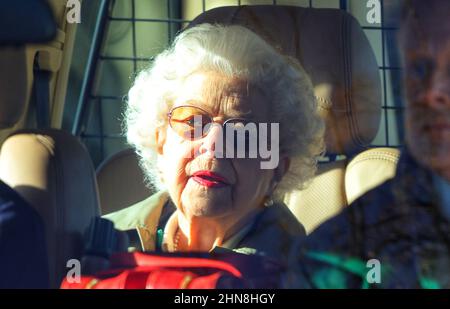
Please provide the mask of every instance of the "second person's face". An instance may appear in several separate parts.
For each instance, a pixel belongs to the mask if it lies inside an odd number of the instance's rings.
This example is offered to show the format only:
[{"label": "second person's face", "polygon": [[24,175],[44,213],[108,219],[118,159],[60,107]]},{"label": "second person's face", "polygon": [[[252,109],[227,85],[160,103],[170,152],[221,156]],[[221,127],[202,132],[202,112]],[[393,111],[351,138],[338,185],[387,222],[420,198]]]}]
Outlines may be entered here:
[{"label": "second person's face", "polygon": [[407,99],[406,118],[406,135],[407,143],[413,155],[419,162],[445,177],[450,181],[450,61],[450,27],[439,25],[430,16],[418,25],[422,30],[418,33],[408,32],[405,42],[405,82]]}]

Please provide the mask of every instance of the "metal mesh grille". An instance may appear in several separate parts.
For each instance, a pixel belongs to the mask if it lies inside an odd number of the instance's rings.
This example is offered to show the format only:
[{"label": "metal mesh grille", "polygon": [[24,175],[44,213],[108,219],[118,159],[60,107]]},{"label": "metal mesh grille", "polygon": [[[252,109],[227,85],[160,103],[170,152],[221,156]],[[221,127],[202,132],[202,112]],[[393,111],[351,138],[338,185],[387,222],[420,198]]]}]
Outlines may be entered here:
[{"label": "metal mesh grille", "polygon": [[148,65],[150,60],[169,45],[179,30],[189,22],[191,18],[183,19],[183,16],[194,17],[204,11],[222,5],[244,5],[253,4],[294,5],[306,7],[340,8],[348,11],[356,17],[362,26],[376,54],[382,83],[383,112],[379,132],[372,145],[396,147],[402,145],[403,135],[401,126],[403,105],[400,94],[400,70],[397,52],[394,43],[398,24],[393,13],[400,6],[400,0],[380,0],[381,10],[381,24],[369,24],[367,17],[371,0],[265,0],[260,1],[244,0],[230,1],[198,0],[116,0],[111,3],[112,11],[108,12],[105,31],[98,36],[104,43],[98,51],[92,83],[85,98],[86,111],[83,117],[77,117],[74,132],[80,136],[87,146],[95,163],[98,164],[108,156],[126,147],[126,141],[122,133],[121,123],[124,104],[123,100],[137,72]]}]

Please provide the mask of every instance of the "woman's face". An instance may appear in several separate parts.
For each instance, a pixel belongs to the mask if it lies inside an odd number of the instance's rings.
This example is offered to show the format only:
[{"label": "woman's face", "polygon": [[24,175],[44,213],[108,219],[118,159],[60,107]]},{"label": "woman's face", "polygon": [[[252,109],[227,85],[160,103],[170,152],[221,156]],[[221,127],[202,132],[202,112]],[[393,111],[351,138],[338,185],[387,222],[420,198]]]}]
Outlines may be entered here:
[{"label": "woman's face", "polygon": [[[223,138],[219,126],[213,126],[205,136],[192,140],[181,137],[172,127],[168,126],[157,132],[159,162],[164,182],[168,188],[171,198],[186,218],[203,217],[235,223],[241,218],[262,205],[265,197],[272,188],[272,181],[278,168],[274,169],[261,169],[259,158],[222,158],[214,154],[215,141]],[[244,118],[256,123],[269,123],[269,107],[261,91],[248,86],[246,81],[228,78],[215,73],[195,73],[187,78],[179,91],[173,107],[188,105],[200,107],[210,115],[214,121],[221,124],[229,118]]]}]

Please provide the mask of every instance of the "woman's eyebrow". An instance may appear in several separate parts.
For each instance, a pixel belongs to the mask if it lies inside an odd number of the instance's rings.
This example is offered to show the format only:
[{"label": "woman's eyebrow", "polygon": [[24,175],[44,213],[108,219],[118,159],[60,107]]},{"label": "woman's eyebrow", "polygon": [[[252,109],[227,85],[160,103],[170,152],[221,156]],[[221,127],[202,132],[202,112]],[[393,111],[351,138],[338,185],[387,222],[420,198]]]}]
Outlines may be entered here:
[{"label": "woman's eyebrow", "polygon": [[251,110],[243,111],[236,110],[232,110],[227,113],[227,117],[230,118],[241,118],[251,120],[255,117],[254,116]]},{"label": "woman's eyebrow", "polygon": [[221,116],[225,116],[226,119],[231,118],[240,118],[253,121],[254,119],[254,115],[251,109],[243,110],[236,109],[234,106],[225,111],[220,108],[219,115],[217,115],[217,106],[213,106],[201,100],[197,99],[190,99],[181,101],[179,106],[192,106],[199,107],[213,117]]},{"label": "woman's eyebrow", "polygon": [[179,106],[192,106],[197,107],[211,114],[211,108],[209,105],[202,101],[198,99],[190,99],[186,100],[183,100]]}]

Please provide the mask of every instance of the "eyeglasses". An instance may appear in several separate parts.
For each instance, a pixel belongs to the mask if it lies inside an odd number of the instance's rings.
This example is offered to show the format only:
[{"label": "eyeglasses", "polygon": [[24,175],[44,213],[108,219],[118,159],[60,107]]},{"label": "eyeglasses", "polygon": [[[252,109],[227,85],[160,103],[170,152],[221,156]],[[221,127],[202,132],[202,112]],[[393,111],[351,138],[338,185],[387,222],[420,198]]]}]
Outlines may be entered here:
[{"label": "eyeglasses", "polygon": [[[205,137],[211,129],[213,123],[215,123],[212,116],[206,111],[199,107],[186,105],[187,106],[179,106],[172,108],[168,114],[169,126],[181,137],[188,140],[194,140]],[[221,124],[223,128],[228,122],[236,126],[244,126],[251,121],[247,119],[241,118],[229,118]]]}]

